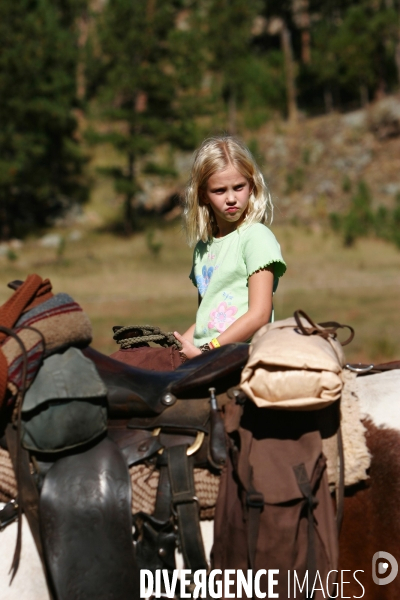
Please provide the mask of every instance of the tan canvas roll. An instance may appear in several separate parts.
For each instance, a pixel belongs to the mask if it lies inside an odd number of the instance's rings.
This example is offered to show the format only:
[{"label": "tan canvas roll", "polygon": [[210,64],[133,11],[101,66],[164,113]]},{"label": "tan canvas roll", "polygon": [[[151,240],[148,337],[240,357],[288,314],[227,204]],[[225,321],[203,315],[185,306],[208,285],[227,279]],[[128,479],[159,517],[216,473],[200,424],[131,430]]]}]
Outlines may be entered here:
[{"label": "tan canvas roll", "polygon": [[[250,357],[242,373],[241,388],[259,407],[302,410],[317,409],[328,405],[340,397],[343,385],[341,376],[342,368],[346,362],[342,347],[334,334],[322,336],[317,334],[305,335],[298,327],[294,317],[266,325],[259,330],[254,337],[250,347]],[[319,328],[324,332],[324,327]]]}]

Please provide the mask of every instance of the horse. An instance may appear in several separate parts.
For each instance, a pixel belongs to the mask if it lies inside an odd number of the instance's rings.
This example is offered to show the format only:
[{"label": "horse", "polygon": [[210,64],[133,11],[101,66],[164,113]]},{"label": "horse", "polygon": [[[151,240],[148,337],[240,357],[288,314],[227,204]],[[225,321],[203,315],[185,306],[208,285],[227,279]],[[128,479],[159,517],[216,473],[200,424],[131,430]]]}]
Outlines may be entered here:
[{"label": "horse", "polygon": [[[369,481],[347,489],[344,504],[344,516],[340,542],[339,570],[346,574],[359,570],[359,578],[365,589],[363,597],[369,600],[394,600],[400,592],[400,577],[385,586],[379,586],[372,582],[372,558],[377,552],[382,550],[400,558],[398,552],[400,535],[397,513],[400,482],[400,409],[396,403],[400,380],[400,370],[358,377],[357,388],[361,411],[367,430],[367,443],[372,455]],[[28,528],[24,518],[23,523],[23,543],[20,567],[10,587],[7,571],[11,562],[12,548],[16,533],[16,523],[12,524],[0,533],[0,596],[4,600],[46,600],[50,598],[38,556]],[[361,597],[360,585],[348,577],[341,597]],[[212,542],[212,521],[202,522],[202,531],[209,557]],[[101,362],[108,359],[97,356],[97,365],[101,374]]]},{"label": "horse", "polygon": [[[399,362],[396,369],[357,378],[356,382],[362,418],[367,430],[366,441],[372,457],[368,480],[346,490],[342,528],[339,540],[339,568],[351,571],[362,570],[360,580],[366,589],[363,598],[367,600],[393,600],[400,595],[400,576],[386,585],[377,585],[372,579],[373,557],[377,552],[383,551],[391,554],[395,560],[400,561],[400,503],[400,405],[399,401],[400,379]],[[345,587],[345,594],[350,597],[361,596],[360,586],[352,580]]]}]

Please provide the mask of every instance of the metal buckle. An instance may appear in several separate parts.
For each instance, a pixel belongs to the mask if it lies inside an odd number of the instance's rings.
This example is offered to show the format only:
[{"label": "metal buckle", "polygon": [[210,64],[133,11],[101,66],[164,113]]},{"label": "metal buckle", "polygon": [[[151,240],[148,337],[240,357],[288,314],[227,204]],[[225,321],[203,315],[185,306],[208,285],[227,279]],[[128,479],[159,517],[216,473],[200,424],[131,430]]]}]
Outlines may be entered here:
[{"label": "metal buckle", "polygon": [[246,505],[249,507],[262,509],[264,506],[264,498],[262,493],[254,491],[255,492],[247,492],[246,497]]},{"label": "metal buckle", "polygon": [[[205,434],[203,431],[198,431],[195,439],[192,445],[189,446],[186,451],[187,456],[190,456],[196,453],[200,448],[204,440]],[[159,428],[155,428],[152,432],[152,436],[157,437],[161,432],[161,427],[157,427]],[[165,448],[161,448],[157,453],[162,454]]]},{"label": "metal buckle", "polygon": [[352,365],[348,363],[344,367],[351,371],[357,373],[366,373],[370,371],[374,368],[374,364],[366,365],[362,365],[362,363],[359,363],[359,366],[353,365]]},{"label": "metal buckle", "polygon": [[198,431],[196,437],[196,438],[192,445],[187,448],[186,452],[187,456],[190,456],[196,453],[200,448],[204,440],[205,434],[203,431]]},{"label": "metal buckle", "polygon": [[200,513],[200,504],[199,500],[197,496],[193,496],[184,500],[181,500],[177,502],[171,501],[171,511],[174,517],[177,517],[177,513],[176,508],[178,505],[187,504],[193,502],[197,503],[198,510]]}]

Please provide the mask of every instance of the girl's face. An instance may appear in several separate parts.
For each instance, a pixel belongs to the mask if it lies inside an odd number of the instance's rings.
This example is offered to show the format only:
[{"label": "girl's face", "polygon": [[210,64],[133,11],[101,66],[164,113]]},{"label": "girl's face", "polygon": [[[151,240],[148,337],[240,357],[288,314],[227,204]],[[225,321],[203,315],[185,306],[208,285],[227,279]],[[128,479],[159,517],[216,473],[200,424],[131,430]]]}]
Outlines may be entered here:
[{"label": "girl's face", "polygon": [[218,227],[218,233],[217,237],[222,237],[234,231],[243,221],[245,217],[251,191],[250,182],[235,168],[231,164],[224,170],[215,172],[208,180],[203,198],[204,204],[209,204],[213,210]]}]

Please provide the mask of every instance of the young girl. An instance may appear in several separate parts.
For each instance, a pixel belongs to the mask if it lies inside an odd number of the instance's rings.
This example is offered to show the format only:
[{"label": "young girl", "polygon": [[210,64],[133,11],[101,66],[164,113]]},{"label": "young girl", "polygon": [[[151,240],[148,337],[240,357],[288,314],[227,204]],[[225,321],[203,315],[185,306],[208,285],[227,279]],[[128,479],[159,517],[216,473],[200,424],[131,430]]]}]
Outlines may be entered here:
[{"label": "young girl", "polygon": [[250,152],[242,142],[230,135],[205,139],[196,153],[189,183],[186,190],[184,217],[189,245],[195,245],[191,279],[198,290],[199,304],[195,323],[182,335],[175,331],[175,336],[182,344],[182,356],[189,359],[225,344],[249,341],[257,330],[273,318],[272,296],[286,268],[277,240],[265,224],[268,219],[272,220],[273,205],[263,177]]}]

